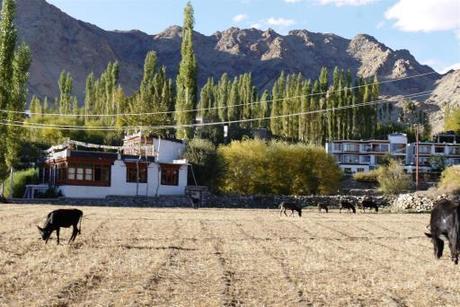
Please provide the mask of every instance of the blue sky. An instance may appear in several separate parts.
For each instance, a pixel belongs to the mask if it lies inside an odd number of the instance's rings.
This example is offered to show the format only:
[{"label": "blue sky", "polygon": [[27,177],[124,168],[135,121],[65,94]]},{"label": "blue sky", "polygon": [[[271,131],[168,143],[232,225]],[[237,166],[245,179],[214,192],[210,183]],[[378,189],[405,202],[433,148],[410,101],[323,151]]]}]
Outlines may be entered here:
[{"label": "blue sky", "polygon": [[[196,30],[206,35],[235,26],[242,28],[255,27],[263,29],[272,28],[283,35],[293,29],[305,29],[316,32],[331,32],[350,39],[359,33],[368,33],[393,49],[408,49],[419,62],[430,65],[439,72],[443,72],[450,67],[460,68],[460,0],[195,0],[191,2],[195,8]],[[174,24],[182,25],[182,13],[186,0],[46,0],[75,18],[92,23],[106,30],[126,30],[137,29],[150,34],[155,34]]]}]

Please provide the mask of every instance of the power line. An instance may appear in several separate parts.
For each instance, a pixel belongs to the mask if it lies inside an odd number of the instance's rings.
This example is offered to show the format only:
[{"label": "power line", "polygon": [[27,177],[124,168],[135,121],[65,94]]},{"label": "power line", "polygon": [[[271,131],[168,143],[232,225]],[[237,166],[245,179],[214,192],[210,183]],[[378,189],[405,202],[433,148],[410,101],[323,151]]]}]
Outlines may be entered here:
[{"label": "power line", "polygon": [[[205,108],[199,108],[177,111],[163,111],[157,112],[135,113],[125,113],[103,114],[72,114],[50,113],[43,113],[19,111],[5,110],[0,110],[0,112],[5,113],[32,115],[39,115],[45,117],[78,117],[91,118],[106,117],[129,116],[137,116],[156,115],[180,113],[185,113],[223,109],[229,109],[244,106],[249,106],[263,103],[260,100],[255,102],[244,104],[238,104],[230,106],[220,106]],[[371,85],[391,83],[425,76],[437,73],[435,72],[430,72],[399,78],[376,82],[372,82],[372,83],[344,88],[340,90],[320,92],[290,97],[266,100],[265,103],[279,101],[289,99],[295,99],[314,96],[322,95],[330,93],[335,93],[360,88]]]},{"label": "power line", "polygon": [[[214,126],[250,122],[290,117],[313,114],[331,112],[332,112],[366,106],[376,105],[388,102],[388,99],[382,99],[366,102],[346,106],[315,110],[302,112],[255,118],[243,119],[215,122],[178,125],[143,126],[126,126],[118,128],[111,126],[101,126],[97,127],[72,125],[56,125],[52,124],[30,123],[18,121],[3,120],[0,125],[26,128],[45,129],[57,129],[71,131],[108,131],[131,130],[137,129],[152,130],[160,130],[199,127]],[[404,98],[413,98],[426,96],[432,93],[432,90],[428,91],[424,91],[401,96]]]}]

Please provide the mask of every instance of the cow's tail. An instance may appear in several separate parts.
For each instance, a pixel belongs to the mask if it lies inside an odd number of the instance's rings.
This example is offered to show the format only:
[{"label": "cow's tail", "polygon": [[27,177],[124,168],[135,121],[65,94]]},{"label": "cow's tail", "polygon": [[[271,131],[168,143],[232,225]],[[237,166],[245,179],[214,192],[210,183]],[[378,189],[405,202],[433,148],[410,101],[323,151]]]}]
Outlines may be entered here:
[{"label": "cow's tail", "polygon": [[82,213],[79,220],[79,224],[78,233],[81,234],[81,224],[83,217],[83,213]]}]

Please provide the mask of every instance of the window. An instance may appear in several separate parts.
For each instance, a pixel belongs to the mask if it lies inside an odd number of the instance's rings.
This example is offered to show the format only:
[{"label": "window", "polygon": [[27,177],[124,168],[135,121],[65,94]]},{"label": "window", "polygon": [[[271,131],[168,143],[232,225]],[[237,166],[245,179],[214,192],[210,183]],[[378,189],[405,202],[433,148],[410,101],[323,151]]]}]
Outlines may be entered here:
[{"label": "window", "polygon": [[344,171],[345,175],[351,175],[352,173],[352,172],[351,168],[344,168]]},{"label": "window", "polygon": [[[126,165],[127,167],[127,173],[126,181],[132,183],[136,183],[138,182],[137,177],[137,167],[136,163],[130,163]],[[139,170],[139,183],[147,183],[148,179],[147,170],[147,164],[145,163],[140,163],[138,164]]]},{"label": "window", "polygon": [[444,153],[444,146],[436,146],[435,149],[435,153]]},{"label": "window", "polygon": [[406,145],[404,144],[391,144],[391,152],[394,154],[402,154],[406,153]]},{"label": "window", "polygon": [[108,182],[110,179],[110,171],[109,167],[105,166],[100,166],[96,165],[94,169],[94,180],[97,181]]},{"label": "window", "polygon": [[340,151],[338,152],[342,151],[342,144],[338,143],[334,143],[333,146],[333,150],[336,151]]},{"label": "window", "polygon": [[359,152],[359,144],[347,143],[345,143],[343,148],[344,148],[344,152]]},{"label": "window", "polygon": [[[91,185],[110,186],[110,165],[79,164],[74,163],[68,167],[67,172],[67,177],[62,177],[67,179],[65,183],[67,184],[84,185]],[[66,170],[62,169],[62,175],[60,172],[60,176],[64,176]]]},{"label": "window", "polygon": [[73,167],[69,167],[68,172],[68,177],[66,177],[70,180],[74,180],[75,179],[75,175],[76,169]]},{"label": "window", "polygon": [[77,169],[76,174],[76,180],[83,180],[84,178],[84,168],[77,168],[76,171]]},{"label": "window", "polygon": [[359,162],[362,163],[370,163],[370,156],[366,155],[367,156],[360,156],[360,158]]},{"label": "window", "polygon": [[168,185],[177,186],[178,184],[179,174],[179,170],[180,166],[176,165],[161,165],[161,184],[164,185]]},{"label": "window", "polygon": [[344,155],[343,158],[343,163],[351,164],[355,164],[359,163],[359,156],[357,155]]},{"label": "window", "polygon": [[363,168],[357,168],[357,172],[363,172],[366,170]]},{"label": "window", "polygon": [[88,181],[93,181],[93,169],[91,168],[85,168],[85,180]]},{"label": "window", "polygon": [[[419,153],[422,154],[430,154],[431,152],[431,145],[419,145]],[[414,153],[416,150],[414,147]],[[415,147],[417,146],[413,146]]]}]

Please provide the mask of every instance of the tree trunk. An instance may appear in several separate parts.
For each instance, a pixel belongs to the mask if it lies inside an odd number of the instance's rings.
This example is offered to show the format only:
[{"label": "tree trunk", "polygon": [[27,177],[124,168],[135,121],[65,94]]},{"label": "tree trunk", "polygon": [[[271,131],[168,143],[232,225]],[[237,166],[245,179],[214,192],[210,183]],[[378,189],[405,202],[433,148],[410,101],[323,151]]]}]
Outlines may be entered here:
[{"label": "tree trunk", "polygon": [[14,178],[14,169],[15,168],[11,167],[10,172],[10,192],[9,199],[12,199],[13,197],[13,192],[14,180],[13,176]]}]

